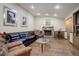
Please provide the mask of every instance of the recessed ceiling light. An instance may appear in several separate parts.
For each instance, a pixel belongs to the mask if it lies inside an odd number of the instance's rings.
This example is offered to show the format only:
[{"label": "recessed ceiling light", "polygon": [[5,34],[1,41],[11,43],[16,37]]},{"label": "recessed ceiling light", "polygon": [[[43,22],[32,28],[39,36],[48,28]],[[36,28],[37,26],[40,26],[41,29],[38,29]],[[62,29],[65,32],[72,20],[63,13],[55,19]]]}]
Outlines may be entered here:
[{"label": "recessed ceiling light", "polygon": [[45,15],[48,16],[50,14],[46,13]]},{"label": "recessed ceiling light", "polygon": [[34,9],[34,6],[32,4],[31,8]]},{"label": "recessed ceiling light", "polygon": [[54,16],[57,16],[57,14],[54,14]]},{"label": "recessed ceiling light", "polygon": [[58,5],[56,5],[55,8],[58,9],[61,7]]},{"label": "recessed ceiling light", "polygon": [[37,15],[40,15],[40,13],[37,13]]}]

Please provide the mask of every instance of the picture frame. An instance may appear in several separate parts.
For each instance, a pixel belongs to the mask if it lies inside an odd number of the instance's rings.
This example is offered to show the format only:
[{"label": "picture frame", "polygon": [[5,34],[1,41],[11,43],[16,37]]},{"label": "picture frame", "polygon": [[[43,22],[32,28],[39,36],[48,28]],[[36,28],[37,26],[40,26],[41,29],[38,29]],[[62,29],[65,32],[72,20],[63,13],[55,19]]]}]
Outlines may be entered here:
[{"label": "picture frame", "polygon": [[22,18],[22,22],[21,26],[23,27],[27,27],[27,17],[23,16]]},{"label": "picture frame", "polygon": [[5,6],[4,7],[4,25],[7,26],[16,26],[16,12],[13,12],[15,11]]},{"label": "picture frame", "polygon": [[50,19],[46,19],[45,25],[48,26],[52,25],[50,24],[52,23],[48,20]]}]

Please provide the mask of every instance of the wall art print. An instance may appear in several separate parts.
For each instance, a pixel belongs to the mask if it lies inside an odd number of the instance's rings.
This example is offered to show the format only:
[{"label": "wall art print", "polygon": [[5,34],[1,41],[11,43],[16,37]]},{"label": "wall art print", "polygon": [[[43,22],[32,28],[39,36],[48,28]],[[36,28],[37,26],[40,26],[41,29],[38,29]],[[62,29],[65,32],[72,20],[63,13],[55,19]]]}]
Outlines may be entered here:
[{"label": "wall art print", "polygon": [[22,20],[22,26],[27,26],[27,17],[24,17],[23,15]]},{"label": "wall art print", "polygon": [[8,25],[9,27],[9,25],[14,26],[16,26],[16,12],[15,12],[11,9],[7,7],[4,7],[4,25]]}]

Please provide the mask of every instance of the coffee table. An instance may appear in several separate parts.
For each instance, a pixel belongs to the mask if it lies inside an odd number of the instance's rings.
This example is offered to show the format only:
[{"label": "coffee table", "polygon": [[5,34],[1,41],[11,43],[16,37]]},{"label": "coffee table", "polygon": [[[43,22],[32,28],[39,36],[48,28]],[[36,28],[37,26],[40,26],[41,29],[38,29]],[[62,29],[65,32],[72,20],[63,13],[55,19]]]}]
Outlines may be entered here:
[{"label": "coffee table", "polygon": [[43,39],[45,38],[40,38],[36,40],[36,43],[40,44],[41,48],[41,51],[43,54],[44,46],[45,45],[50,41]]}]

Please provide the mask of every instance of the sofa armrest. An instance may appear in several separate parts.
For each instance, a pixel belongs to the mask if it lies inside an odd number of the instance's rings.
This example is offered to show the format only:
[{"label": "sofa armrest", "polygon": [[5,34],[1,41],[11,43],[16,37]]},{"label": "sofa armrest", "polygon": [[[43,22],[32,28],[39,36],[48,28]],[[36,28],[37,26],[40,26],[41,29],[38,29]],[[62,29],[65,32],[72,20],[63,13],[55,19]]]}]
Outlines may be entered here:
[{"label": "sofa armrest", "polygon": [[24,48],[19,48],[12,51],[8,53],[8,56],[30,56],[30,55],[32,48],[30,47],[22,47]]}]

